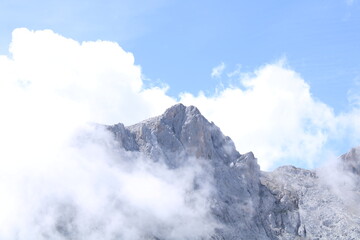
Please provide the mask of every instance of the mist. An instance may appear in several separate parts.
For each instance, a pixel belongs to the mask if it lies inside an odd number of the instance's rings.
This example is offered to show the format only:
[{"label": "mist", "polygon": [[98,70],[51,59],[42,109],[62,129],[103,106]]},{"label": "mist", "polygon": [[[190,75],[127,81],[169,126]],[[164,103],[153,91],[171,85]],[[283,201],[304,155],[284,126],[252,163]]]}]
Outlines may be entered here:
[{"label": "mist", "polygon": [[[1,144],[3,148],[0,155],[0,197],[1,201],[0,239],[142,239],[148,237],[165,237],[169,239],[194,239],[211,234],[216,224],[210,215],[208,202],[211,192],[211,182],[204,179],[200,188],[194,189],[194,179],[203,174],[203,167],[196,161],[188,160],[189,164],[185,163],[178,169],[170,169],[161,161],[153,161],[138,153],[129,153],[119,148],[110,133],[99,125],[85,123],[80,121],[81,117],[72,112],[72,107],[65,102],[58,106],[54,103],[49,110],[41,102],[49,103],[49,97],[34,105],[30,96],[25,96],[14,111],[19,115],[16,121],[12,121],[12,115],[7,113],[9,120],[6,125],[2,124]],[[69,116],[66,121],[60,115]],[[73,115],[79,121],[71,121]]]},{"label": "mist", "polygon": [[[65,92],[63,87],[58,85],[62,80],[41,77],[37,79],[13,77],[10,60],[2,58],[2,67],[6,61],[10,65],[2,75],[0,86],[0,106],[1,112],[0,133],[0,239],[38,240],[45,239],[125,239],[147,239],[155,238],[178,239],[196,239],[211,235],[217,224],[211,216],[209,199],[212,191],[211,177],[202,177],[202,183],[194,189],[194,180],[204,175],[204,165],[201,160],[184,159],[182,166],[176,169],[170,169],[159,159],[154,161],[139,153],[129,153],[120,148],[110,132],[96,122],[96,116],[100,109],[106,109],[108,103],[101,105],[101,100],[94,109],[91,101],[80,99],[85,90],[77,91],[77,87],[85,88],[74,82],[68,84]],[[109,94],[103,87],[97,95],[102,96]],[[79,95],[67,94],[71,90]]]},{"label": "mist", "polygon": [[316,170],[318,176],[321,184],[326,188],[330,190],[339,201],[345,206],[345,210],[350,214],[360,214],[359,205],[360,207],[358,200],[360,196],[359,194],[360,192],[359,183],[360,179],[358,173],[355,171],[358,171],[357,167],[353,168],[352,164],[358,164],[358,156],[354,155],[350,156],[350,158],[346,160],[343,157],[344,155],[340,157],[333,157],[328,159],[325,164],[324,164]]}]

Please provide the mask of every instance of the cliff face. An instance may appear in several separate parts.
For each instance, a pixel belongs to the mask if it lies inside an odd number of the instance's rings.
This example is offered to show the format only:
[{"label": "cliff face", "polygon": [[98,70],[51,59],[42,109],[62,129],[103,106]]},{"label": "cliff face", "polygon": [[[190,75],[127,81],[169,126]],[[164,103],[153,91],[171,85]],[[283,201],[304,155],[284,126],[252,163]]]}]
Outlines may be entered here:
[{"label": "cliff face", "polygon": [[[336,190],[340,186],[328,184],[327,177],[331,172],[325,170],[311,171],[288,166],[281,167],[272,172],[261,172],[253,153],[240,154],[229,137],[223,135],[218,127],[206,120],[196,107],[188,107],[178,104],[167,110],[163,115],[149,119],[135,125],[127,127],[121,124],[106,127],[114,134],[115,139],[123,150],[130,152],[139,152],[153,161],[163,161],[169,169],[180,168],[189,158],[205,162],[206,173],[212,180],[213,190],[208,200],[210,205],[211,213],[219,225],[209,239],[360,239],[360,213],[354,210],[358,207],[356,199],[358,199],[357,185],[352,184],[352,180],[358,178],[359,170],[359,151],[355,150],[342,157],[343,161],[341,171],[337,176],[341,179],[342,174],[349,174],[351,181],[346,183],[353,199],[349,201]],[[193,191],[201,187],[201,176],[194,184]],[[153,239],[160,239],[154,233]]]},{"label": "cliff face", "polygon": [[169,109],[162,115],[142,122],[133,126],[125,127],[121,124],[114,125],[109,127],[119,144],[129,151],[140,151],[154,161],[164,161],[169,168],[177,168],[190,158],[205,160],[208,173],[213,180],[214,190],[210,200],[212,213],[219,222],[221,226],[213,237],[215,239],[230,239],[240,236],[249,239],[254,236],[265,237],[267,233],[261,222],[261,216],[254,210],[260,206],[261,187],[260,180],[260,171],[253,154],[249,153],[242,155],[237,152],[231,139],[223,135],[218,127],[206,120],[195,107],[186,107],[180,104]]}]

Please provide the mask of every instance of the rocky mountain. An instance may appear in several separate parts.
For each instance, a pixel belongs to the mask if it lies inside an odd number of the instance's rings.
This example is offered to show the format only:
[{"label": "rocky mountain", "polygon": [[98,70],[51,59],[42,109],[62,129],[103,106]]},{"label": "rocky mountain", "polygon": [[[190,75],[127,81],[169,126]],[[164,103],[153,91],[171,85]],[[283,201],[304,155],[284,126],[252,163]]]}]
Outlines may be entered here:
[{"label": "rocky mountain", "polygon": [[[349,153],[342,156],[340,162],[336,162],[330,167],[326,167],[312,171],[289,166],[283,166],[272,172],[262,172],[253,153],[240,154],[231,139],[223,134],[215,124],[207,120],[196,107],[179,104],[168,109],[164,114],[127,127],[120,123],[112,126],[108,126],[120,148],[128,152],[139,152],[153,161],[163,161],[169,169],[178,169],[189,158],[205,162],[204,167],[208,176],[199,176],[193,185],[193,191],[197,191],[201,186],[202,178],[207,177],[212,179],[213,190],[208,199],[212,216],[218,224],[214,232],[206,239],[356,239],[360,239],[360,201],[358,182],[360,170],[360,148],[354,149]],[[154,233],[150,238],[155,239],[167,239]]]}]

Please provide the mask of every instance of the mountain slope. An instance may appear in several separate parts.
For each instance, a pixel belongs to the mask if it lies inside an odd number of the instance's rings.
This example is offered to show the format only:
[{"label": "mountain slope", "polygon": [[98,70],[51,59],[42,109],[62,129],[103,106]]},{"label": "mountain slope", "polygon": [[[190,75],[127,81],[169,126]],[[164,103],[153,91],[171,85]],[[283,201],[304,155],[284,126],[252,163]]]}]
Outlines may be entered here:
[{"label": "mountain slope", "polygon": [[[216,125],[207,121],[195,107],[179,104],[170,108],[162,115],[128,127],[118,124],[107,127],[113,134],[121,149],[130,152],[138,152],[155,162],[160,161],[164,162],[169,169],[177,169],[190,159],[204,162],[207,176],[200,176],[194,184],[193,192],[202,187],[202,177],[210,177],[213,188],[208,200],[212,216],[218,224],[213,234],[207,238],[216,239],[360,239],[360,214],[354,210],[358,206],[354,200],[358,198],[356,187],[352,181],[358,178],[359,168],[359,157],[357,149],[342,157],[344,163],[341,172],[336,176],[348,175],[352,179],[346,183],[353,199],[349,200],[334,190],[340,187],[327,182],[326,177],[329,169],[321,169],[317,171],[311,171],[288,166],[281,167],[272,172],[261,172],[253,153],[241,154],[235,149],[235,145],[229,137],[224,136]],[[166,239],[166,237],[153,234],[153,239]]]}]

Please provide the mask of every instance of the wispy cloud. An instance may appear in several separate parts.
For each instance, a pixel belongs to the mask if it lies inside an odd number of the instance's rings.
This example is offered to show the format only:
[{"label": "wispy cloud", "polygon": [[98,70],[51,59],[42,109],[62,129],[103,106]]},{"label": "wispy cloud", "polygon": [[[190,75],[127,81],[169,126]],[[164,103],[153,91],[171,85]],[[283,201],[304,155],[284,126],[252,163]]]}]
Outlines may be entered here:
[{"label": "wispy cloud", "polygon": [[239,64],[238,63],[233,71],[226,74],[227,76],[227,77],[231,78],[236,77],[240,77],[241,75],[241,65]]},{"label": "wispy cloud", "polygon": [[221,77],[221,76],[223,72],[226,67],[225,63],[221,62],[220,64],[212,69],[211,76],[213,78],[217,78]]},{"label": "wispy cloud", "polygon": [[355,1],[356,0],[346,0],[346,3],[348,6],[352,6]]}]

